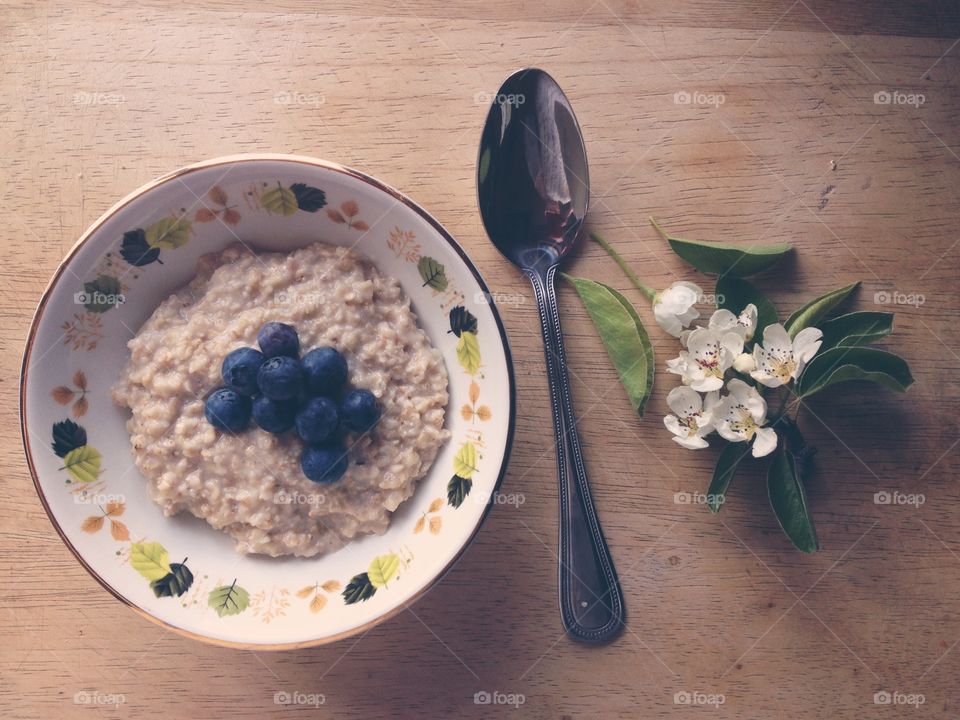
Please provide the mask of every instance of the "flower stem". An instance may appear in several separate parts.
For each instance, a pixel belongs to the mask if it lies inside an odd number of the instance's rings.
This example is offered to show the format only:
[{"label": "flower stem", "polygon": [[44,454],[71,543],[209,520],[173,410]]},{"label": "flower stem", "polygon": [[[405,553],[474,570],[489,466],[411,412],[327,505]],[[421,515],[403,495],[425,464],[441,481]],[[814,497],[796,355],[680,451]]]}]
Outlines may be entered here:
[{"label": "flower stem", "polygon": [[664,240],[669,241],[669,236],[652,216],[649,219],[651,224],[661,236]]},{"label": "flower stem", "polygon": [[[792,383],[783,386],[789,391],[784,398],[788,398],[792,397],[792,401],[785,414],[788,414],[795,409],[794,421],[798,420],[802,404],[802,397],[796,390]],[[783,405],[781,405],[781,412],[783,412]]]},{"label": "flower stem", "polygon": [[779,407],[777,411],[777,415],[784,415],[784,409],[788,400],[790,397],[790,393],[783,393],[781,397],[781,401]]},{"label": "flower stem", "polygon": [[777,413],[785,417],[789,415],[792,411],[797,410],[794,414],[794,422],[798,418],[801,407],[801,398],[797,397],[784,410],[784,406],[786,403],[781,404],[780,410]]},{"label": "flower stem", "polygon": [[639,290],[652,302],[656,294],[654,290],[643,283],[622,258],[604,238],[597,233],[591,232],[590,237],[605,250],[620,267],[634,286]]}]

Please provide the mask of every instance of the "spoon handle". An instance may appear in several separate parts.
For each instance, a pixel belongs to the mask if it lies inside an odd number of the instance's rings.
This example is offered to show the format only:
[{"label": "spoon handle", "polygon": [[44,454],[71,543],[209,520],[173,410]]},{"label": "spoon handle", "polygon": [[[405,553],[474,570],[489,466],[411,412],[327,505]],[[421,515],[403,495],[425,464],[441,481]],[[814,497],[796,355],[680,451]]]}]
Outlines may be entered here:
[{"label": "spoon handle", "polygon": [[528,271],[537,300],[544,341],[557,445],[560,508],[559,537],[559,588],[561,617],[566,631],[573,639],[590,643],[600,643],[612,639],[621,631],[624,621],[624,603],[619,581],[593,505],[577,431],[564,353],[562,334],[554,286],[555,265],[544,272],[533,269]]}]

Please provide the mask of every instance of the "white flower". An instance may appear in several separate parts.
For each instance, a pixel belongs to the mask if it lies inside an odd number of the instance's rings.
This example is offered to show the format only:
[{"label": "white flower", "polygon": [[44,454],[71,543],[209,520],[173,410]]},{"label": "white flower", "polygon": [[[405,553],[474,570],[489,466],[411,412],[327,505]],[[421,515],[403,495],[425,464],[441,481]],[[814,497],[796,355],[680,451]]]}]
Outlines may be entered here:
[{"label": "white flower", "polygon": [[667,362],[667,368],[669,372],[681,375],[683,383],[700,392],[719,390],[723,385],[723,377],[726,370],[732,367],[734,361],[743,349],[743,339],[735,332],[718,333],[708,328],[697,328],[690,333],[687,339],[687,350],[681,351],[680,356]]},{"label": "white flower", "polygon": [[740,373],[749,373],[756,369],[756,365],[753,356],[749,353],[744,352],[738,355],[733,364],[733,368]]},{"label": "white flower", "polygon": [[709,327],[718,332],[732,331],[738,333],[747,343],[752,339],[756,328],[758,311],[754,304],[748,304],[738,316],[728,309],[719,309],[713,313],[709,321]]},{"label": "white flower", "polygon": [[697,285],[684,281],[674,282],[670,287],[655,295],[653,309],[656,321],[664,330],[675,337],[679,337],[682,330],[701,315],[694,306],[702,296],[702,291]]},{"label": "white flower", "polygon": [[800,331],[792,341],[782,324],[775,324],[765,327],[763,337],[763,345],[756,344],[752,353],[757,368],[750,373],[753,378],[767,387],[775,388],[796,379],[821,346],[822,332],[816,328],[806,328]]},{"label": "white flower", "polygon": [[713,430],[711,415],[719,400],[717,391],[711,392],[706,397],[706,403],[700,394],[689,387],[680,386],[672,389],[667,397],[667,403],[674,414],[669,414],[664,417],[664,426],[674,434],[673,440],[685,448],[696,449],[707,447],[708,443],[703,438]]},{"label": "white flower", "polygon": [[727,384],[728,394],[723,397],[712,413],[713,419],[717,432],[725,439],[732,442],[748,442],[753,440],[752,453],[753,457],[762,457],[772,452],[777,446],[777,434],[772,428],[762,427],[766,422],[767,404],[755,388],[738,379],[731,379]]}]

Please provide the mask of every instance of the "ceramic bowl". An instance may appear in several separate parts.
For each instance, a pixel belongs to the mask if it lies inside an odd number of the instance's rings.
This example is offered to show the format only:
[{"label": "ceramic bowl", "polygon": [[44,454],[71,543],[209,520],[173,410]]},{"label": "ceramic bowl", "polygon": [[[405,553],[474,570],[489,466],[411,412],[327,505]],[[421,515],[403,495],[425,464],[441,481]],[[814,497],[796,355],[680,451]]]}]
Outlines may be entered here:
[{"label": "ceramic bowl", "polygon": [[[84,233],[57,270],[41,300],[28,336],[21,377],[21,423],[28,464],[41,500],[55,528],[83,566],[112,594],[147,618],[183,635],[224,645],[276,649],[318,645],[361,632],[407,608],[447,571],[470,543],[483,520],[505,472],[514,424],[514,383],[510,355],[502,322],[478,272],[463,250],[435,219],[404,195],[369,176],[329,162],[284,155],[246,155],[216,159],[177,170],[142,187],[111,208]],[[418,320],[444,358],[451,379],[446,424],[452,435],[412,497],[397,510],[385,535],[360,538],[335,553],[315,559],[246,556],[236,552],[230,539],[201,520],[185,515],[167,518],[147,496],[146,482],[133,464],[125,410],[113,404],[109,392],[129,356],[126,343],[165,297],[190,280],[199,257],[238,241],[267,252],[290,250],[318,240],[351,247],[370,257],[384,274],[397,278],[411,300]],[[156,582],[173,572],[177,583]]]}]

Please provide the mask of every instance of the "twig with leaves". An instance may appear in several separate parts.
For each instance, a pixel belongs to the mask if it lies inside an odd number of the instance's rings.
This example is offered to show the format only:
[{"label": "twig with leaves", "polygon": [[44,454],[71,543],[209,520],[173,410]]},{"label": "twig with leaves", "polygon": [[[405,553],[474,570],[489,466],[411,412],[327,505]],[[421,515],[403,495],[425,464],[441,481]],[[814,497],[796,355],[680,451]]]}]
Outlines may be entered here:
[{"label": "twig with leaves", "polygon": [[[858,281],[811,300],[781,323],[776,308],[746,277],[768,270],[793,248],[787,244],[742,246],[682,239],[669,234],[651,217],[652,226],[678,255],[702,273],[717,276],[713,300],[716,307],[705,325],[693,325],[701,316],[697,306],[706,300],[702,289],[692,282],[678,280],[660,293],[645,285],[610,244],[596,233],[591,236],[622,268],[633,285],[651,302],[656,323],[681,342],[680,354],[666,363],[667,372],[681,376],[681,383],[666,395],[671,412],[663,420],[676,443],[691,450],[709,447],[708,436],[715,432],[727,443],[720,454],[707,494],[707,507],[718,513],[739,464],[748,457],[760,458],[772,455],[767,472],[767,489],[772,508],[784,532],[798,549],[812,553],[820,547],[803,484],[815,449],[807,445],[800,431],[799,413],[808,397],[843,382],[863,379],[904,393],[913,381],[907,361],[895,354],[868,346],[893,332],[893,314],[884,312],[835,312],[858,288]],[[565,276],[581,296],[635,409],[641,416],[653,384],[653,350],[639,316],[627,300],[611,288],[593,281]],[[776,412],[768,414],[768,403],[779,394]]]}]

